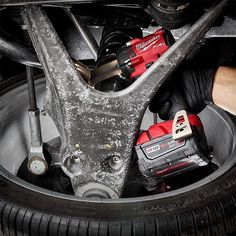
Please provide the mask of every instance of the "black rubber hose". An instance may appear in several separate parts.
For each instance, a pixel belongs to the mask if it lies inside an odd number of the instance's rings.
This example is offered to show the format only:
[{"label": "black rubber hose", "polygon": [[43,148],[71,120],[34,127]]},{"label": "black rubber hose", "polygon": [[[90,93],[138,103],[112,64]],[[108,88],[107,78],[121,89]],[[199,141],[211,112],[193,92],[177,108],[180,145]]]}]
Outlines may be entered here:
[{"label": "black rubber hose", "polygon": [[34,67],[42,68],[38,60],[37,56],[31,47],[25,46],[15,41],[11,38],[0,31],[0,54],[1,54],[7,57],[16,62],[26,65]]}]

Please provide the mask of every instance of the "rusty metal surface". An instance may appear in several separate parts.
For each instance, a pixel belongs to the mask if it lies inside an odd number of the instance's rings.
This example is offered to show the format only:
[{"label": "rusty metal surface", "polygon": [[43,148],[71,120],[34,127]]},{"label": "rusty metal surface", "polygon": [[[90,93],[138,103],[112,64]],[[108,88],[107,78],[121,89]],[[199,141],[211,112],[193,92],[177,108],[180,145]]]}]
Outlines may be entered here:
[{"label": "rusty metal surface", "polygon": [[[62,141],[60,153],[62,167],[66,174],[71,178],[75,193],[88,183],[95,183],[108,187],[119,196],[121,195],[123,186],[126,176],[134,144],[141,120],[145,110],[151,98],[174,70],[184,59],[197,42],[201,39],[221,13],[228,1],[224,0],[214,7],[197,22],[192,27],[181,39],[168,50],[166,54],[157,61],[153,66],[128,88],[122,91],[114,93],[105,93],[95,90],[86,83],[76,69],[72,61],[57,35],[44,10],[40,7],[35,6],[25,7],[22,12],[23,17],[26,24],[35,48],[45,72],[47,79],[47,93],[45,97],[45,109],[51,117],[58,128]],[[115,156],[119,156],[123,163],[119,169],[112,169],[108,161]]]}]

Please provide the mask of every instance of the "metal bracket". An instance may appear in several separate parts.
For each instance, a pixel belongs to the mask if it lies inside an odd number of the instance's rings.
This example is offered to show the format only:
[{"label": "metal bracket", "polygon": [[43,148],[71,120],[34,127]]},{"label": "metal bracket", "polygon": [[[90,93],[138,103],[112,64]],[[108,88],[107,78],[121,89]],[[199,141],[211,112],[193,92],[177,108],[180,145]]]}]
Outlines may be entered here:
[{"label": "metal bracket", "polygon": [[192,136],[192,131],[187,114],[185,110],[180,110],[182,111],[177,112],[174,118],[172,128],[172,138],[177,141],[178,140],[185,139],[191,136]]},{"label": "metal bracket", "polygon": [[[33,43],[46,75],[47,83],[47,93],[45,99],[45,109],[51,117],[56,125],[60,134],[62,142],[60,153],[62,167],[64,171],[70,178],[75,192],[79,196],[85,196],[79,193],[92,183],[97,183],[94,195],[104,197],[104,194],[113,198],[118,197],[121,195],[134,145],[141,120],[145,110],[151,99],[160,87],[174,70],[184,59],[197,42],[201,39],[221,13],[227,4],[229,0],[224,0],[214,7],[197,21],[187,33],[176,43],[134,83],[126,89],[115,93],[106,93],[97,91],[86,83],[76,69],[71,59],[59,38],[44,10],[40,7],[34,6],[30,6],[23,8],[22,15]],[[111,168],[110,161],[114,156],[119,157],[119,168]],[[89,196],[93,195],[90,190]]]},{"label": "metal bracket", "polygon": [[28,168],[32,174],[37,175],[42,175],[47,172],[48,167],[43,152],[43,148],[41,134],[40,117],[39,119],[40,113],[38,108],[36,111],[29,111],[29,119],[31,135],[31,143],[30,152],[28,156]]}]

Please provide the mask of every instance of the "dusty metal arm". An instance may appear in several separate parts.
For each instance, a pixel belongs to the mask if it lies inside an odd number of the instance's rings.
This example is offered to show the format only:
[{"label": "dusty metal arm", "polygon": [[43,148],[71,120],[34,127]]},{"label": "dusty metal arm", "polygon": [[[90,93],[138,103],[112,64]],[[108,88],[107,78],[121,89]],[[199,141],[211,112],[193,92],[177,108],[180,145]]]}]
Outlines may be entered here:
[{"label": "dusty metal arm", "polygon": [[157,62],[142,76],[128,88],[122,91],[115,93],[103,93],[95,90],[85,83],[81,76],[75,68],[72,61],[69,56],[43,9],[39,7],[33,6],[24,8],[22,12],[23,18],[26,24],[35,48],[45,72],[48,86],[47,93],[45,100],[45,109],[52,118],[58,129],[62,140],[62,144],[60,154],[62,167],[65,172],[71,179],[76,195],[86,197],[105,197],[115,198],[120,196],[126,176],[137,132],[144,112],[151,98],[161,85],[167,79],[170,74],[183,60],[188,53],[207,31],[222,12],[228,1],[224,0],[213,8],[204,16]]},{"label": "dusty metal arm", "polygon": [[[93,189],[102,197],[108,197],[115,198],[121,193],[127,170],[134,140],[137,123],[138,115],[132,110],[138,107],[133,105],[134,101],[126,100],[122,97],[114,97],[106,95],[94,90],[86,84],[74,66],[72,61],[61,42],[49,20],[42,8],[34,6],[23,9],[23,17],[46,75],[48,88],[45,100],[45,109],[54,121],[59,131],[62,140],[61,155],[61,163],[64,170],[71,178],[75,191],[80,196],[95,194],[87,191],[91,183],[93,183]],[[119,157],[122,162],[119,169],[113,168],[109,165],[109,160],[115,157]]]},{"label": "dusty metal arm", "polygon": [[[233,19],[227,16],[225,16],[222,24],[221,25],[217,25],[213,27],[206,33],[205,38],[235,38],[236,36],[236,23],[235,19]],[[180,39],[189,29],[192,26],[190,25],[186,25],[181,28],[173,30],[171,32],[173,36],[176,40]]]}]

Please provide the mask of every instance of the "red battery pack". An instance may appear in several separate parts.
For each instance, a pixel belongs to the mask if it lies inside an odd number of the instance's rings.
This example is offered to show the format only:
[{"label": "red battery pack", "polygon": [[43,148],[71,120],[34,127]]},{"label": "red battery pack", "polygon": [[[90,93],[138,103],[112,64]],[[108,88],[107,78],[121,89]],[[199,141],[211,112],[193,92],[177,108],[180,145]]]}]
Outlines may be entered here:
[{"label": "red battery pack", "polygon": [[137,143],[135,147],[136,152],[138,159],[138,163],[140,171],[144,177],[155,177],[163,179],[169,177],[183,173],[196,168],[200,166],[206,166],[209,162],[207,158],[208,151],[208,147],[202,123],[200,119],[197,115],[193,115],[188,115],[188,119],[192,130],[192,135],[187,138],[178,140],[174,140],[172,136],[172,132],[173,120],[166,121],[152,126],[146,131],[142,133],[138,139]]}]

